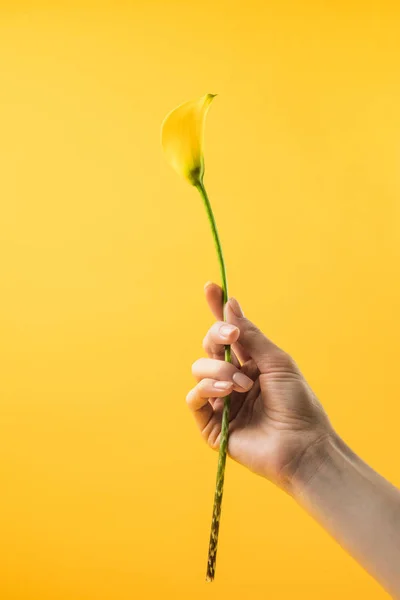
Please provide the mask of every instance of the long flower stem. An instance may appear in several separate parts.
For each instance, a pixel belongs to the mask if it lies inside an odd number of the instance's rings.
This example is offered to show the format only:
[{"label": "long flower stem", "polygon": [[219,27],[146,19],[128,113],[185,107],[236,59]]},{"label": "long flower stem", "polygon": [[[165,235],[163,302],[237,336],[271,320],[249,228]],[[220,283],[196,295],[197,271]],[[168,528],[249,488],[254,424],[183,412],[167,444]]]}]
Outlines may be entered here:
[{"label": "long flower stem", "polygon": [[[226,459],[227,455],[229,424],[230,394],[224,398],[224,402],[221,427],[220,442],[218,461],[216,482],[209,547],[206,580],[210,582],[214,580],[216,564],[216,560],[223,491]],[[201,180],[196,186],[203,200],[211,227],[218,258],[221,274],[223,295],[223,299],[224,321],[225,319],[225,305],[228,299],[228,294],[226,272],[222,249],[211,205],[203,183]],[[231,349],[228,344],[225,348],[225,361],[231,362]]]}]

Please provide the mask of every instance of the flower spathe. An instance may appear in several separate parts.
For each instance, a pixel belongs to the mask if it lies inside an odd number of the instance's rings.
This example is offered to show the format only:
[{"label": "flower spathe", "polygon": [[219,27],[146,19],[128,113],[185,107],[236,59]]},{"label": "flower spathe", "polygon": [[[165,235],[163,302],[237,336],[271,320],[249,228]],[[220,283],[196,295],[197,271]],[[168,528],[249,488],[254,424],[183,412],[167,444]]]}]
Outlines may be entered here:
[{"label": "flower spathe", "polygon": [[215,94],[206,94],[198,99],[185,102],[174,109],[167,115],[162,124],[161,142],[168,163],[193,186],[202,183],[204,172],[204,158],[203,154],[204,136],[204,126],[207,113]]}]

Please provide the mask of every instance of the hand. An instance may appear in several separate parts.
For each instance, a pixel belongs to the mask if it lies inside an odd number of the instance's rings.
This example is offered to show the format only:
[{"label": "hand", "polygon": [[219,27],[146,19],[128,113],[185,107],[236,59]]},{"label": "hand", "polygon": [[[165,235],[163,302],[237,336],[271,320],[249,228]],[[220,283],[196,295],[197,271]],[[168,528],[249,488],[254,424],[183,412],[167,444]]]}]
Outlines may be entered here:
[{"label": "hand", "polygon": [[[231,297],[226,306],[226,323],[223,322],[222,289],[216,284],[210,283],[205,286],[205,293],[210,309],[218,321],[212,325],[204,339],[203,346],[209,358],[200,358],[193,364],[192,373],[199,383],[187,394],[187,401],[204,438],[212,448],[218,449],[224,396],[231,394],[230,421],[228,453],[236,461],[258,474],[266,477],[290,493],[292,481],[302,461],[307,459],[309,449],[325,443],[334,433],[326,414],[291,357],[273,343],[250,321],[244,316],[237,301]],[[232,364],[224,361],[224,344],[232,345]]]}]

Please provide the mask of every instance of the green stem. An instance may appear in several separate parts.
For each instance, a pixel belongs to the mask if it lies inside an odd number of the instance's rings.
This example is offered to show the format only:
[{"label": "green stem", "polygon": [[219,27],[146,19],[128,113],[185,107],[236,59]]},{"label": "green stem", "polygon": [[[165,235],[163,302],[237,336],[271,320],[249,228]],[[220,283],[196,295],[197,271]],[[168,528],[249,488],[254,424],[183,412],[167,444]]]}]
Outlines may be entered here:
[{"label": "green stem", "polygon": [[[223,492],[225,469],[228,443],[229,423],[230,395],[224,397],[224,404],[222,418],[218,461],[216,482],[209,547],[206,580],[210,582],[214,580],[215,572],[219,530]],[[224,319],[225,321],[225,305],[228,299],[228,294],[226,272],[222,249],[211,205],[202,180],[195,186],[198,190],[203,200],[212,231],[220,268],[222,283]],[[231,350],[230,346],[225,346],[225,361],[231,362]]]}]

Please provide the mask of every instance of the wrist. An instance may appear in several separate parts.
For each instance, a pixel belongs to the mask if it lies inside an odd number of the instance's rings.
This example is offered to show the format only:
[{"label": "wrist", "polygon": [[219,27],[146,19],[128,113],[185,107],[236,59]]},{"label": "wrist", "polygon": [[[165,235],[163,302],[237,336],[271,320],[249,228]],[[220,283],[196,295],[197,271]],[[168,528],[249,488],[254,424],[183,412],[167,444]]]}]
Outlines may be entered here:
[{"label": "wrist", "polygon": [[298,459],[296,466],[292,473],[289,481],[288,490],[291,495],[296,499],[306,495],[311,486],[315,484],[318,478],[322,477],[339,462],[338,457],[342,454],[345,449],[345,444],[333,430],[331,432],[324,434],[317,438],[307,446]]}]

